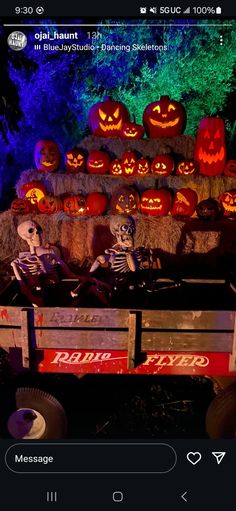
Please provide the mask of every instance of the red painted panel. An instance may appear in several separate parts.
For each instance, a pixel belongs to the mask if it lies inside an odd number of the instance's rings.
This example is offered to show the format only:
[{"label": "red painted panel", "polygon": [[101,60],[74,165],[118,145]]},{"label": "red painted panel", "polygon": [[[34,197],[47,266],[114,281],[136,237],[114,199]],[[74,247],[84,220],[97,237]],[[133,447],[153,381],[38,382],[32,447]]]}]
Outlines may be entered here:
[{"label": "red painted panel", "polygon": [[135,374],[154,374],[177,375],[200,375],[219,376],[236,375],[236,372],[229,372],[229,353],[172,352],[148,352],[143,363],[133,370],[127,370],[127,351],[119,351],[77,350],[65,350],[47,349],[43,351],[40,349],[40,360],[37,370],[41,372],[88,373]]}]

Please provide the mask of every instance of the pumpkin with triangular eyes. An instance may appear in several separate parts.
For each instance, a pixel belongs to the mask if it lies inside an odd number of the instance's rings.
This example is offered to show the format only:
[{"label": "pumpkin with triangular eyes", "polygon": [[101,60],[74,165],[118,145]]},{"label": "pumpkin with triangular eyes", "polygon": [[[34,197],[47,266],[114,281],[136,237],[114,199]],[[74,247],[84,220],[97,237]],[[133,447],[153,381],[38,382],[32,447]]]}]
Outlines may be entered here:
[{"label": "pumpkin with triangular eyes", "polygon": [[135,173],[135,165],[137,161],[137,157],[135,152],[133,151],[128,150],[123,153],[121,161],[122,162],[122,166],[123,176],[124,174],[127,178]]},{"label": "pumpkin with triangular eyes", "polygon": [[199,169],[199,163],[193,159],[184,159],[186,160],[182,160],[178,163],[176,173],[178,175],[187,175],[185,176],[192,175],[198,173]]},{"label": "pumpkin with triangular eyes", "polygon": [[209,117],[207,118],[203,118],[200,122],[197,135],[194,153],[194,159],[198,161],[200,166],[200,174],[211,176],[215,176],[220,175],[223,171],[225,166],[226,160],[225,126],[225,123],[223,119],[215,117]]},{"label": "pumpkin with triangular eyes", "polygon": [[158,154],[160,155],[156,155],[152,162],[151,166],[151,170],[153,174],[155,174],[159,176],[168,176],[174,171],[174,167],[175,165],[174,160],[171,155],[167,154]]},{"label": "pumpkin with triangular eyes", "polygon": [[122,163],[121,160],[117,159],[115,159],[110,163],[109,172],[114,176],[121,176],[123,173]]},{"label": "pumpkin with triangular eyes", "polygon": [[134,174],[138,175],[139,176],[144,176],[150,173],[151,167],[150,161],[148,158],[142,157],[136,161],[134,169]]},{"label": "pumpkin with triangular eyes", "polygon": [[98,150],[94,150],[90,152],[90,153],[87,160],[87,167],[88,173],[93,174],[105,174],[109,171],[110,163],[110,158],[108,154],[106,152]]},{"label": "pumpkin with triangular eyes", "polygon": [[120,133],[123,123],[128,122],[130,118],[128,110],[124,104],[118,101],[113,101],[111,98],[107,97],[101,102],[99,102],[92,106],[89,112],[88,121],[91,132],[95,135],[101,137],[119,137]]},{"label": "pumpkin with triangular eyes", "polygon": [[111,203],[112,209],[112,214],[123,214],[125,213],[131,215],[137,213],[139,206],[140,199],[139,194],[136,188],[129,186],[123,185],[114,190]]},{"label": "pumpkin with triangular eyes", "polygon": [[36,144],[34,154],[35,163],[38,170],[48,172],[53,172],[58,169],[60,161],[60,155],[59,148],[56,142],[52,140],[39,140]]},{"label": "pumpkin with triangular eyes", "polygon": [[125,124],[124,122],[121,128],[120,135],[122,139],[127,139],[132,140],[141,139],[144,135],[144,127],[141,125],[135,124],[137,123],[126,122]]},{"label": "pumpkin with triangular eyes", "polygon": [[38,208],[41,213],[50,214],[52,214],[59,211],[63,209],[63,204],[62,200],[58,197],[54,196],[46,195],[40,199],[38,203]]},{"label": "pumpkin with triangular eyes", "polygon": [[141,213],[147,215],[155,216],[159,217],[167,215],[170,210],[172,203],[172,196],[170,192],[166,189],[158,189],[160,190],[152,189],[144,191],[141,197],[140,208]]},{"label": "pumpkin with triangular eyes", "polygon": [[86,162],[85,153],[78,148],[76,147],[71,149],[70,149],[66,152],[65,159],[65,166],[68,173],[77,174],[75,173],[84,172],[85,170]]},{"label": "pumpkin with triangular eyes", "polygon": [[181,103],[175,100],[171,100],[169,96],[161,96],[160,100],[150,103],[145,109],[143,115],[143,123],[148,137],[153,138],[174,137],[178,136],[182,134],[185,128],[186,124],[186,113],[185,109]]},{"label": "pumpkin with triangular eyes", "polygon": [[223,192],[219,197],[218,199],[223,209],[223,212],[224,216],[231,219],[236,218],[236,189],[231,189],[231,190]]}]

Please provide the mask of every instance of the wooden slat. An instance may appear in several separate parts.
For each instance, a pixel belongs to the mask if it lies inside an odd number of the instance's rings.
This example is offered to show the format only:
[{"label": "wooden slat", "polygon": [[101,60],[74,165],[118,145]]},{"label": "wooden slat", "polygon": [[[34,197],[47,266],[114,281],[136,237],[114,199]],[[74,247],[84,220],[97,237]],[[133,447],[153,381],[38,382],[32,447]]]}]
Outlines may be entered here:
[{"label": "wooden slat", "polygon": [[25,369],[30,367],[30,339],[29,318],[29,310],[22,310],[20,311],[21,323],[21,336],[22,356],[22,365]]},{"label": "wooden slat", "polygon": [[21,323],[20,312],[22,309],[22,307],[6,306],[0,306],[0,328],[3,324],[3,326],[19,326],[20,328]]},{"label": "wooden slat", "polygon": [[85,328],[128,328],[129,310],[125,309],[94,308],[93,308],[38,308],[34,310],[34,326],[39,327],[45,327],[56,328],[58,327],[63,328],[67,327],[74,328],[78,327]]},{"label": "wooden slat", "polygon": [[137,338],[138,334],[137,327],[138,329],[137,320],[137,313],[131,311],[129,315],[129,321],[128,342],[128,353],[127,368],[130,369],[134,369],[135,365],[135,361]]},{"label": "wooden slat", "polygon": [[45,330],[40,331],[35,329],[36,346],[39,348],[79,348],[102,349],[106,349],[109,347],[111,349],[128,349],[128,331],[101,331],[85,330],[87,331],[79,330]]},{"label": "wooden slat", "polygon": [[152,328],[165,329],[173,329],[212,330],[216,330],[220,331],[229,330],[234,330],[234,321],[235,311],[185,311],[159,310],[155,311],[151,310],[143,310],[142,315],[142,329]]},{"label": "wooden slat", "polygon": [[232,353],[230,357],[229,368],[230,371],[236,371],[236,312],[235,314],[234,332],[233,336],[232,345]]},{"label": "wooden slat", "polygon": [[21,332],[20,328],[5,328],[0,327],[0,348],[5,349],[9,348],[10,347],[21,347]]}]

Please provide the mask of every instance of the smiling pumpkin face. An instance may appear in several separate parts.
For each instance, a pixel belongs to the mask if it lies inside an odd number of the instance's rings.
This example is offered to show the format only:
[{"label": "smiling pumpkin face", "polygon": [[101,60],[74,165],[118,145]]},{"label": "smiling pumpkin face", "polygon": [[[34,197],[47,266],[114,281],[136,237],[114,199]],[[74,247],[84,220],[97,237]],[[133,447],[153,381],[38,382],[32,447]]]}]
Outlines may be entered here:
[{"label": "smiling pumpkin face", "polygon": [[53,172],[58,169],[60,160],[60,155],[58,145],[52,140],[39,140],[35,147],[34,156],[36,168],[41,171],[49,172]]},{"label": "smiling pumpkin face", "polygon": [[112,208],[112,214],[134,214],[138,211],[139,203],[140,199],[138,191],[133,187],[127,186],[123,186],[119,187],[114,191],[111,204]]},{"label": "smiling pumpkin face", "polygon": [[231,189],[233,190],[226,191],[222,193],[219,197],[219,201],[223,209],[223,213],[225,217],[227,217],[231,219],[236,217],[236,189]]},{"label": "smiling pumpkin face", "polygon": [[74,174],[80,172],[84,172],[85,168],[85,163],[86,163],[84,154],[80,149],[76,148],[73,148],[68,150],[65,156],[65,166],[68,173],[70,173]]},{"label": "smiling pumpkin face", "polygon": [[118,176],[122,175],[123,171],[122,167],[122,163],[121,160],[117,159],[114,159],[110,164],[109,170],[110,174],[115,175],[113,176]]},{"label": "smiling pumpkin face", "polygon": [[144,176],[150,173],[151,167],[149,159],[144,157],[139,159],[138,159],[135,164],[135,174],[140,176]]},{"label": "smiling pumpkin face", "polygon": [[110,162],[110,158],[108,154],[103,151],[95,150],[94,150],[90,152],[90,153],[87,160],[87,169],[90,174],[104,174],[109,171]]},{"label": "smiling pumpkin face", "polygon": [[116,101],[114,101],[110,98],[105,98],[104,102],[99,102],[92,106],[89,112],[88,123],[92,133],[97,136],[102,137],[116,137],[120,136],[120,131],[124,122],[128,122],[130,117],[127,109],[123,103]]},{"label": "smiling pumpkin face", "polygon": [[199,165],[198,162],[192,159],[184,160],[183,160],[178,163],[176,174],[179,175],[192,175],[197,173],[199,169]]},{"label": "smiling pumpkin face", "polygon": [[121,138],[126,139],[132,139],[130,140],[140,139],[143,137],[144,133],[144,127],[135,123],[125,123],[122,125],[121,132]]},{"label": "smiling pumpkin face", "polygon": [[163,216],[167,215],[171,207],[172,202],[172,198],[171,194],[168,190],[162,189],[158,190],[152,189],[144,191],[141,197],[140,210],[142,214],[154,216]]},{"label": "smiling pumpkin face", "polygon": [[224,169],[226,161],[225,129],[225,124],[222,118],[208,117],[210,118],[203,118],[199,125],[195,148],[194,157],[199,163],[200,167],[200,174],[211,176],[216,176],[222,173]]},{"label": "smiling pumpkin face", "polygon": [[152,173],[161,176],[169,176],[174,170],[174,160],[171,155],[165,154],[159,154],[161,155],[156,155],[156,156],[153,160],[151,165],[151,169]]},{"label": "smiling pumpkin face", "polygon": [[174,137],[180,135],[184,131],[186,124],[186,113],[184,108],[178,101],[170,100],[169,96],[161,96],[160,100],[149,104],[144,111],[143,116],[143,122],[147,135],[151,138],[170,137]]},{"label": "smiling pumpkin face", "polygon": [[127,151],[123,153],[122,158],[122,164],[123,176],[124,174],[127,178],[128,177],[134,174],[135,170],[135,166],[137,159],[137,157],[134,151]]}]

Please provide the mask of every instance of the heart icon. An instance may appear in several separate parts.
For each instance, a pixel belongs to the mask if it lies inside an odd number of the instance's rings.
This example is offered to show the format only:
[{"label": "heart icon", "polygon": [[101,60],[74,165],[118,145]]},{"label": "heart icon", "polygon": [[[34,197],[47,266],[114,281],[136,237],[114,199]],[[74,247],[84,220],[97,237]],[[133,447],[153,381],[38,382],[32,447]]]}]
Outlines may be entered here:
[{"label": "heart icon", "polygon": [[188,452],[187,456],[187,460],[193,465],[196,465],[201,460],[202,456],[200,452]]}]

